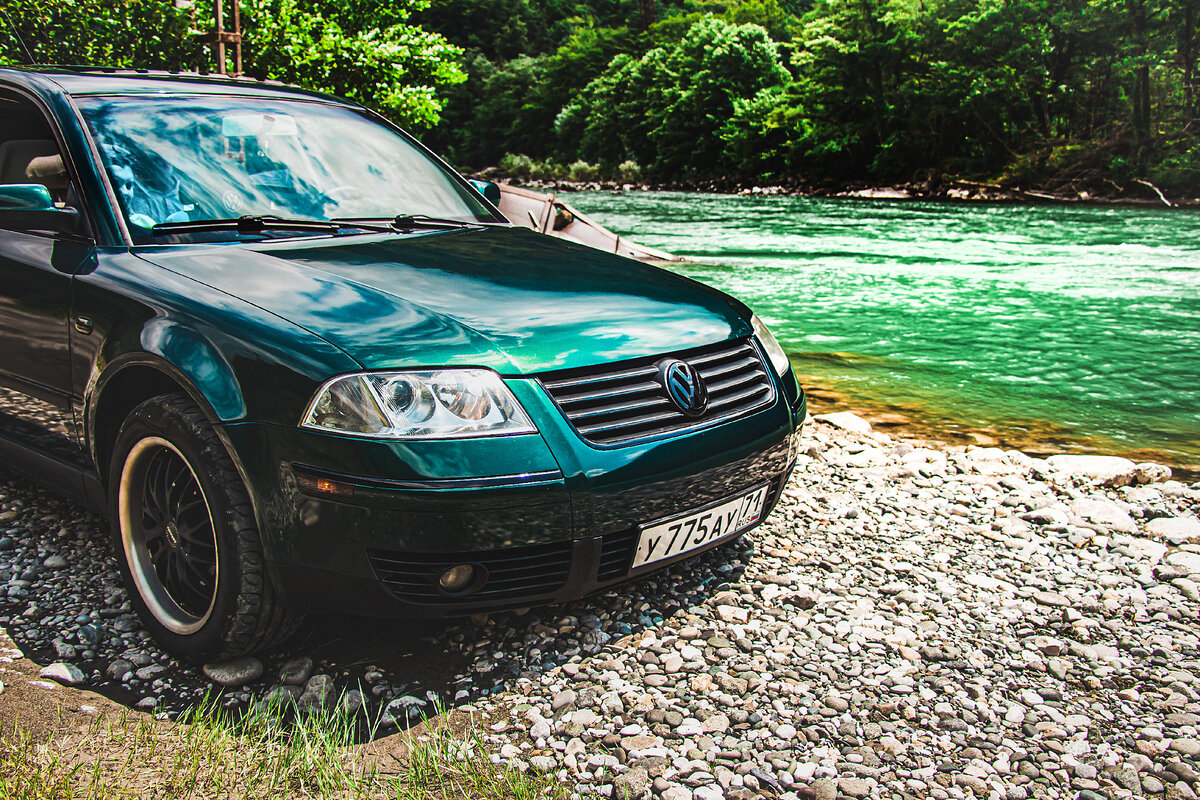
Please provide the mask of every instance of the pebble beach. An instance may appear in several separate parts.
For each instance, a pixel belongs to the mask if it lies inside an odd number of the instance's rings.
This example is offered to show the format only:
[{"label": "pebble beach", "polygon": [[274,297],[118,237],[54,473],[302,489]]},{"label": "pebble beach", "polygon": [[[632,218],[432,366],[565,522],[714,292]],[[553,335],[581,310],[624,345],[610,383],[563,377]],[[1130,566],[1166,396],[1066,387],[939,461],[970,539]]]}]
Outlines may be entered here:
[{"label": "pebble beach", "polygon": [[230,708],[250,708],[267,699],[374,720],[376,741],[438,712],[479,720],[479,742],[498,765],[553,774],[571,797],[660,797],[669,800],[769,797],[1191,798],[1200,790],[1200,487],[1173,480],[1167,467],[1098,456],[1029,457],[1019,451],[929,444],[883,434],[850,413],[809,420],[795,472],[771,518],[744,538],[640,581],[575,604],[445,623],[433,630],[426,647],[455,656],[443,680],[421,684],[377,666],[312,657],[301,649],[199,668],[179,664],[153,646],[131,612],[107,548],[104,522],[14,476],[0,479],[0,626],[22,651],[43,660],[45,692],[62,682],[103,692],[147,713],[173,714],[217,688]]}]

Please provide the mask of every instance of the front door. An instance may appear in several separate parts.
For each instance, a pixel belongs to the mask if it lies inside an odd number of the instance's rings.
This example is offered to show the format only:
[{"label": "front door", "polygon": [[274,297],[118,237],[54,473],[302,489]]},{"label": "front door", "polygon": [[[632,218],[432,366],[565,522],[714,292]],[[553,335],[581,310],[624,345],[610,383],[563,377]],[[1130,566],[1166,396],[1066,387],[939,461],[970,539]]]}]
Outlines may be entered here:
[{"label": "front door", "polygon": [[[0,217],[0,436],[58,460],[81,466],[84,462],[72,418],[68,324],[72,275],[92,257],[93,243],[80,236],[27,229]],[[46,187],[58,206],[78,203],[53,132],[41,110],[17,93],[0,87],[0,184],[40,184]],[[27,471],[41,471],[28,464],[6,464]]]}]

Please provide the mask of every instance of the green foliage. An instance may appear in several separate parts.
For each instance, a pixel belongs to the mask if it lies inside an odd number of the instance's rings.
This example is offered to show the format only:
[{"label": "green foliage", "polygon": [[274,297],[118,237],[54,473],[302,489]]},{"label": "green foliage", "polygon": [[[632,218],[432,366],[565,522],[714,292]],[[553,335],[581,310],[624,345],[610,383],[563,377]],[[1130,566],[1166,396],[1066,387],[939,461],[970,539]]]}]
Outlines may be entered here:
[{"label": "green foliage", "polygon": [[704,17],[694,23],[674,48],[654,48],[638,59],[620,55],[563,110],[555,124],[561,141],[578,141],[580,155],[613,165],[629,158],[650,166],[652,172],[662,175],[709,173],[726,167],[719,131],[734,113],[737,102],[751,98],[766,87],[782,84],[790,77],[780,62],[776,47],[759,25],[735,25],[713,17]]},{"label": "green foliage", "polygon": [[568,170],[568,176],[571,181],[581,182],[584,181],[595,181],[601,179],[601,168],[597,165],[591,164],[583,160],[579,160],[569,165]]},{"label": "green foliage", "polygon": [[640,165],[635,161],[631,160],[627,160],[618,165],[616,173],[616,177],[623,183],[636,183],[642,180],[642,171]]},{"label": "green foliage", "polygon": [[518,181],[525,181],[531,178],[534,168],[534,161],[528,156],[521,154],[506,154],[500,160],[498,165],[501,172],[506,176]]},{"label": "green foliage", "polygon": [[[1139,176],[1176,191],[1193,192],[1200,180],[1195,154],[1200,146],[1200,0],[657,0],[647,21],[644,3],[620,0],[564,8],[560,0],[491,0],[515,5],[518,18],[543,20],[542,33],[526,35],[532,64],[498,88],[488,76],[521,59],[490,60],[481,72],[469,67],[474,93],[454,93],[434,140],[465,156],[463,163],[485,166],[510,149],[567,163],[583,158],[607,167],[632,158],[656,178],[717,177],[834,183],[924,180],[944,174],[1077,189],[1113,190]],[[462,107],[497,122],[485,130],[457,120]],[[481,43],[480,20],[469,31]],[[498,54],[500,45],[478,45]]]},{"label": "green foliage", "polygon": [[441,106],[436,89],[466,80],[458,61],[463,52],[440,36],[407,23],[410,13],[425,4],[419,0],[399,0],[385,4],[366,0],[312,2],[308,0],[247,0],[246,59],[252,73],[333,93],[374,108],[407,126],[428,127],[436,123]]},{"label": "green foliage", "polygon": [[[462,52],[438,34],[427,32],[409,22],[411,14],[425,6],[425,0],[397,0],[385,3],[374,0],[242,0],[241,14],[245,30],[244,69],[251,76],[280,80],[318,90],[332,92],[375,108],[401,123],[421,128],[436,124],[442,103],[437,91],[466,79],[459,63]],[[38,63],[61,63],[172,70],[215,70],[210,48],[197,44],[198,35],[212,28],[213,11],[211,0],[178,4],[173,0],[9,0],[5,7]],[[0,25],[0,63],[21,63],[26,59],[5,25]]]},{"label": "green foliage", "polygon": [[[143,69],[181,69],[194,67],[202,61],[203,53],[193,40],[197,30],[193,18],[208,19],[212,8],[204,1],[191,8],[177,7],[173,0],[7,0],[3,6],[37,64],[98,64]],[[17,65],[27,62],[25,56],[5,21],[0,18],[0,64]]]}]

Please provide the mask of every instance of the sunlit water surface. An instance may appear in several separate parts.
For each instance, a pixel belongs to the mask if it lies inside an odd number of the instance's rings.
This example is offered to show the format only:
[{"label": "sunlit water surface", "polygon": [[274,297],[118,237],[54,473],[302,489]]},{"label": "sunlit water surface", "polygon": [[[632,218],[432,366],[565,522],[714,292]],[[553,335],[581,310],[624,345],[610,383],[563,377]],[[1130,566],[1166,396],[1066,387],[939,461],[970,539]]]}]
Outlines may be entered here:
[{"label": "sunlit water surface", "polygon": [[635,241],[694,259],[670,268],[741,298],[769,323],[800,373],[842,393],[852,403],[899,410],[918,423],[1000,432],[1002,440],[1048,438],[1069,449],[1153,450],[1178,463],[1200,464],[1200,212],[1142,208],[1035,206],[711,195],[658,192],[582,192],[564,197],[581,211]]}]

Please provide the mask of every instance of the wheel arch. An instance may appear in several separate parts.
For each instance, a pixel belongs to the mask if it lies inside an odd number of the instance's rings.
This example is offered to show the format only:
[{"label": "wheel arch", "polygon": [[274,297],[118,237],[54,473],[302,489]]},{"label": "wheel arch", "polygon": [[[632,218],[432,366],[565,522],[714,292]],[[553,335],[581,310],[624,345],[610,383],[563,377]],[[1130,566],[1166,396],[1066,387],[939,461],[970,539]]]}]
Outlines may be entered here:
[{"label": "wheel arch", "polygon": [[99,376],[84,399],[84,431],[91,454],[102,482],[107,489],[109,467],[114,445],[122,424],[132,410],[147,399],[164,394],[181,393],[193,400],[211,422],[216,423],[244,416],[245,408],[238,391],[237,415],[229,415],[229,404],[214,404],[206,392],[201,391],[193,377],[160,354],[144,352],[125,355],[113,360]]}]

